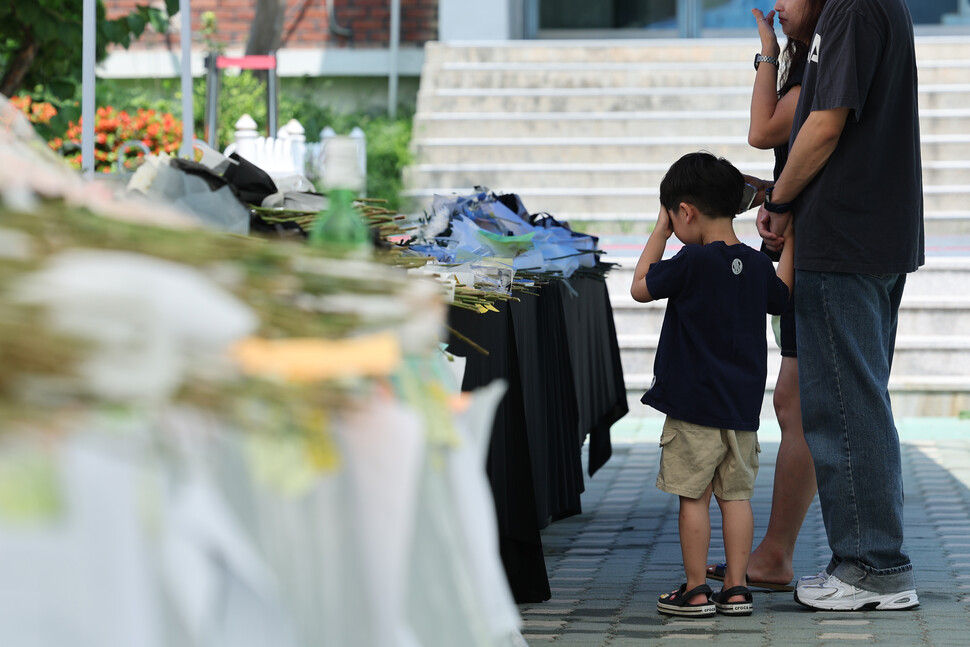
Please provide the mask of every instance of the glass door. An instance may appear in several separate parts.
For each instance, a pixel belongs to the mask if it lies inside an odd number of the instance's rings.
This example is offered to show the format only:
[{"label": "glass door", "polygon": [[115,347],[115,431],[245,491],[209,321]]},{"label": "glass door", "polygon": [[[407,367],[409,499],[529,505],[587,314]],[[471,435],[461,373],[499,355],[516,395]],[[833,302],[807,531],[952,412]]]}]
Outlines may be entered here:
[{"label": "glass door", "polygon": [[677,6],[679,0],[606,0],[590,2],[589,0],[540,0],[540,29],[634,29],[671,28],[676,26]]},{"label": "glass door", "polygon": [[[545,38],[570,37],[692,37],[728,35],[732,32],[750,34],[753,27],[751,9],[757,7],[767,12],[774,6],[774,0],[525,0],[528,10],[537,20],[538,34],[526,34]],[[970,20],[970,0],[906,0],[916,26],[967,24]]]},{"label": "glass door", "polygon": [[577,30],[603,33],[614,30],[617,37],[669,36],[698,37],[705,30],[742,29],[752,27],[751,8],[773,2],[769,0],[758,2],[751,0],[604,0],[600,1],[578,0],[534,0],[539,2],[539,29],[543,36],[555,36],[559,33]]}]

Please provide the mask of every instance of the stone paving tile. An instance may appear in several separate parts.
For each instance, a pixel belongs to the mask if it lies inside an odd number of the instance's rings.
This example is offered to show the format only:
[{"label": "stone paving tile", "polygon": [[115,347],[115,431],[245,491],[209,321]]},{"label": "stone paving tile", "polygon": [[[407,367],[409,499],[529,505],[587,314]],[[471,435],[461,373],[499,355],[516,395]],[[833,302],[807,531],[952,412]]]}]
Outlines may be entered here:
[{"label": "stone paving tile", "polygon": [[[813,612],[795,603],[790,593],[755,593],[755,613],[748,618],[672,619],[656,613],[656,596],[678,586],[683,579],[677,524],[678,501],[654,488],[659,451],[652,438],[649,443],[614,443],[614,457],[587,484],[583,499],[584,514],[556,522],[542,534],[556,599],[543,604],[521,606],[523,616],[532,623],[524,633],[529,645],[571,645],[613,647],[653,645],[782,645],[786,647],[867,644],[931,647],[967,646],[970,639],[970,432],[965,440],[940,442],[924,439],[903,443],[907,528],[906,547],[914,562],[922,607],[913,611],[894,613]],[[796,547],[795,575],[816,573],[830,557],[817,501],[811,507]],[[752,505],[755,513],[756,543],[767,524],[777,443],[763,442],[762,467]],[[712,504],[711,560],[722,556],[719,510]],[[553,622],[560,630],[533,624],[538,621]]]}]

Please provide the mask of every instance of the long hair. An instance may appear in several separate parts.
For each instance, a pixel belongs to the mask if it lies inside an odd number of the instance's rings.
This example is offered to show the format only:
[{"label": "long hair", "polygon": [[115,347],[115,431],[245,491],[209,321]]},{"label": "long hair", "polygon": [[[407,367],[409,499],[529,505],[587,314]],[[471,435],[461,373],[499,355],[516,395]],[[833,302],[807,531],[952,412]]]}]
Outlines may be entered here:
[{"label": "long hair", "polygon": [[801,33],[787,38],[787,42],[781,58],[784,63],[784,69],[779,80],[779,87],[783,88],[787,84],[790,71],[807,58],[809,51],[811,39],[820,16],[827,0],[807,0],[806,23]]}]

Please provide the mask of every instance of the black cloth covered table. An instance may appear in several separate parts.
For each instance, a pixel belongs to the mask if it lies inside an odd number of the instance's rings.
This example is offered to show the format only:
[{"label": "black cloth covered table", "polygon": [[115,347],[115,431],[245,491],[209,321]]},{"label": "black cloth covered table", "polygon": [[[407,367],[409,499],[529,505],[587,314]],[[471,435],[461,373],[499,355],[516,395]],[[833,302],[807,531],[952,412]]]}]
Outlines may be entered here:
[{"label": "black cloth covered table", "polygon": [[569,352],[578,404],[580,445],[589,437],[588,473],[591,477],[611,457],[610,427],[629,411],[611,302],[604,282],[589,278],[569,280],[569,285],[575,292],[577,298],[565,298],[563,302]]},{"label": "black cloth covered table", "polygon": [[539,531],[553,521],[581,512],[580,495],[584,488],[580,454],[583,441],[589,436],[589,471],[591,476],[610,457],[609,427],[627,412],[626,395],[608,292],[604,280],[577,276],[565,281],[553,281],[539,289],[538,296],[516,293],[520,300],[495,304],[499,312],[479,314],[451,307],[449,322],[452,328],[490,352],[487,357],[453,335],[449,340],[449,351],[466,359],[462,390],[471,390],[501,377],[509,383],[508,391],[499,406],[494,423],[487,466],[496,507],[502,557],[513,594],[518,602],[544,601],[551,597]]}]

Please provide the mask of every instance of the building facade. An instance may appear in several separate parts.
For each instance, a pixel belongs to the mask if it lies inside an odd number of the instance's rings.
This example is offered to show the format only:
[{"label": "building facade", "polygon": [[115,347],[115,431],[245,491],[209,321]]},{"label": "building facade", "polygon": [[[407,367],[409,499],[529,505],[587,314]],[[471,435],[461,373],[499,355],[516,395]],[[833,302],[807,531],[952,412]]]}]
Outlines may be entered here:
[{"label": "building facade", "polygon": [[[398,93],[405,104],[416,91],[424,59],[424,43],[435,40],[446,42],[563,39],[615,39],[753,37],[751,7],[771,8],[772,0],[487,0],[285,0],[281,48],[277,51],[278,76],[332,79],[331,88],[354,88],[356,94],[378,104],[389,100],[387,92]],[[230,56],[244,53],[256,13],[256,0],[191,0],[193,52],[191,66],[193,76],[203,75],[205,52],[218,42]],[[179,19],[173,19],[170,34],[147,33],[128,50],[116,49],[99,67],[98,76],[129,79],[171,77],[180,75]],[[970,34],[970,0],[907,0],[919,32]],[[144,0],[103,0],[110,19],[127,13]],[[204,34],[204,14],[214,16],[214,29]],[[391,34],[393,24],[397,25],[396,39]]]},{"label": "building facade", "polygon": [[[555,38],[631,38],[751,36],[751,7],[771,8],[771,0],[540,0],[312,0],[287,0],[283,25],[280,67],[281,76],[305,76],[384,75],[391,66],[385,53],[391,44],[392,12],[396,3],[399,9],[397,68],[402,75],[420,74],[422,44],[430,40],[455,41],[509,40]],[[256,0],[191,0],[194,49],[202,53],[206,46],[201,36],[203,14],[210,12],[215,16],[215,30],[210,39],[222,43],[231,54],[244,51],[256,12]],[[178,34],[174,32],[167,35],[148,33],[127,52],[118,51],[101,70],[105,76],[155,76],[178,71],[164,52],[178,52]],[[970,0],[907,0],[918,30],[970,33]],[[144,0],[103,0],[110,18],[127,13]]]}]

